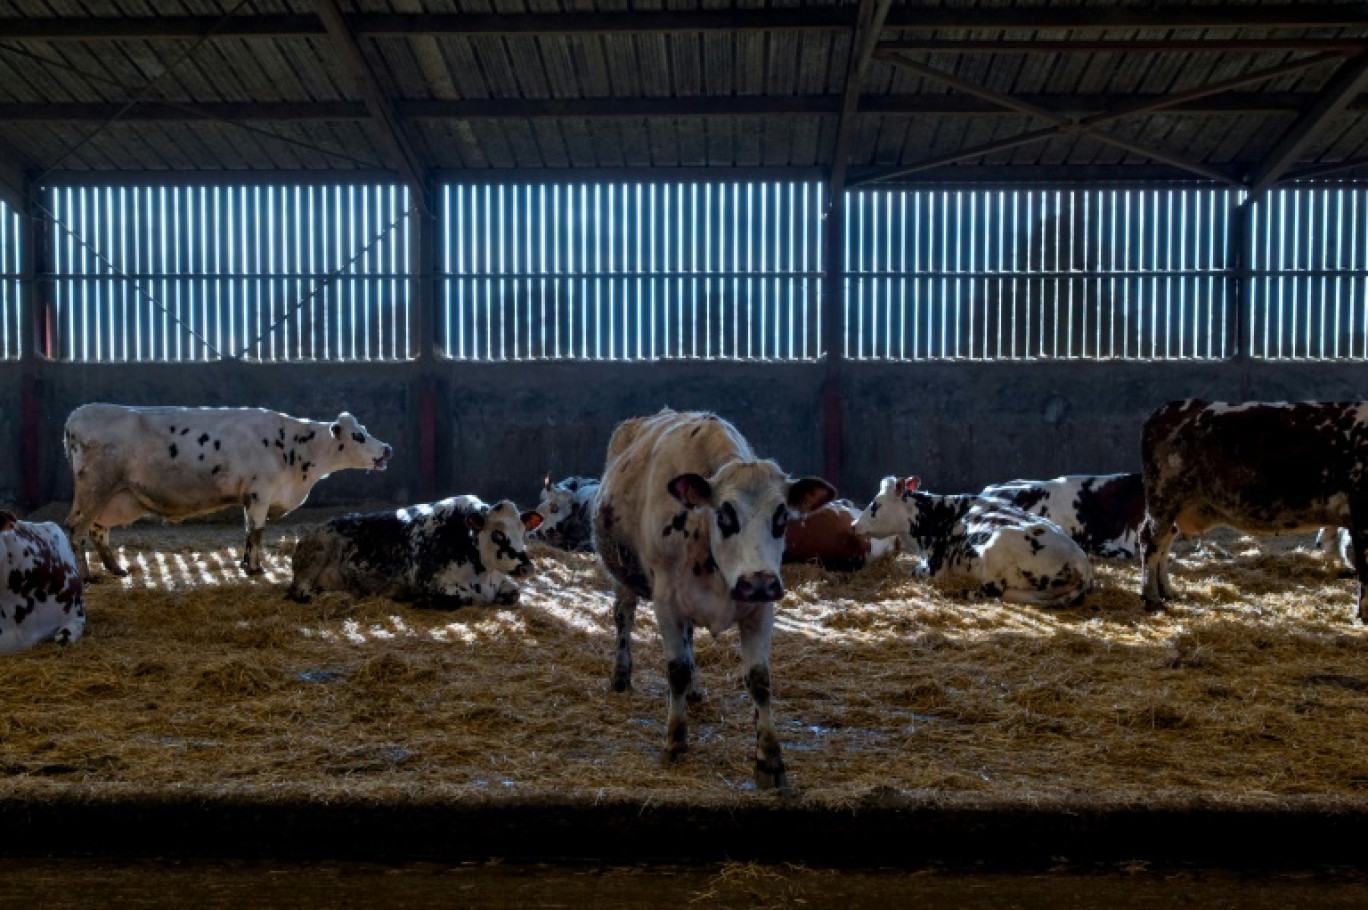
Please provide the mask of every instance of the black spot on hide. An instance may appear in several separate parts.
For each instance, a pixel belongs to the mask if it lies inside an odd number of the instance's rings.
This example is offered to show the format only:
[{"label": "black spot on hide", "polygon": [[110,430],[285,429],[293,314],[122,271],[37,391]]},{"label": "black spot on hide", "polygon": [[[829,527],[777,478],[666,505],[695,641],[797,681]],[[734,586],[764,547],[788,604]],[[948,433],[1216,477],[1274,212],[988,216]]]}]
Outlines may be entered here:
[{"label": "black spot on hide", "polygon": [[175,459],[178,455],[178,449],[175,444],[171,444],[168,448],[169,454],[172,459]]},{"label": "black spot on hide", "polygon": [[203,446],[208,442],[211,437],[208,433],[202,433],[197,441],[199,445]]}]

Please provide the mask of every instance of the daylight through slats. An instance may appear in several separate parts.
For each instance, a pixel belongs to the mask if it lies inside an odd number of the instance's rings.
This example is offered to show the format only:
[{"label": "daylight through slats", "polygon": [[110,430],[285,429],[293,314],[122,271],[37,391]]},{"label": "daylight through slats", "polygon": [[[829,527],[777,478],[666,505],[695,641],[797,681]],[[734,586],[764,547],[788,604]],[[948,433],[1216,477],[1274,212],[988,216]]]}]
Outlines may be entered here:
[{"label": "daylight through slats", "polygon": [[389,361],[410,359],[416,355],[409,255],[409,203],[404,188],[380,185],[253,186],[59,187],[50,194],[53,229],[51,303],[56,325],[54,357],[75,362],[208,361],[226,359],[261,361]]}]

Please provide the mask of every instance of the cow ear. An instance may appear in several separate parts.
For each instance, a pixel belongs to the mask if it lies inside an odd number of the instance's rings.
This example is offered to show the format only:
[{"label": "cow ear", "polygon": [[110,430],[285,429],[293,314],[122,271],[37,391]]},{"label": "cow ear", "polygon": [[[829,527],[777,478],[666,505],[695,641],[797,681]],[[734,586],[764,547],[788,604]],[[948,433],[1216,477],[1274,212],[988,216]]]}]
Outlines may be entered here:
[{"label": "cow ear", "polygon": [[525,530],[535,530],[543,524],[544,518],[540,513],[534,510],[529,510],[521,513],[520,517]]},{"label": "cow ear", "polygon": [[484,512],[470,512],[466,517],[465,523],[468,528],[477,532],[482,530],[486,524]]},{"label": "cow ear", "polygon": [[837,491],[831,484],[819,477],[805,477],[791,484],[788,492],[787,503],[791,510],[803,513],[807,513],[820,508],[836,498]]},{"label": "cow ear", "polygon": [[705,478],[695,473],[680,474],[668,483],[667,490],[683,504],[691,508],[699,507],[710,503],[712,496],[711,486]]},{"label": "cow ear", "polygon": [[342,434],[342,428],[339,422],[333,422],[329,428],[331,434],[334,439],[340,438]]},{"label": "cow ear", "polygon": [[920,488],[921,481],[920,476],[910,476],[903,480],[901,485],[904,492],[912,492]]},{"label": "cow ear", "polygon": [[552,489],[551,477],[549,473],[544,476],[544,490],[549,491]]},{"label": "cow ear", "polygon": [[18,521],[12,513],[4,510],[0,510],[0,532],[8,531],[13,529]]}]

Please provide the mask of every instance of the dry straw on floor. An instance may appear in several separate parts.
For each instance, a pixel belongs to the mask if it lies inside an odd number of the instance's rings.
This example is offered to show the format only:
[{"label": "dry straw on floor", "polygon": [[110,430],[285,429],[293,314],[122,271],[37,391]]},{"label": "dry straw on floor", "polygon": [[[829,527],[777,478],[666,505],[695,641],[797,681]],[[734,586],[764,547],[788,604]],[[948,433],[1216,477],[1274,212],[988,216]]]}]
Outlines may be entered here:
[{"label": "dry straw on floor", "polygon": [[[249,579],[236,570],[240,532],[224,525],[142,526],[115,535],[134,574],[89,588],[87,637],[72,649],[43,646],[0,663],[0,796],[242,793],[263,799],[638,799],[708,805],[750,799],[752,716],[740,683],[734,632],[696,642],[705,700],[693,708],[693,749],[682,763],[666,767],[659,759],[665,709],[663,661],[648,608],[638,624],[636,691],[614,695],[607,686],[612,654],[609,588],[593,557],[535,549],[541,572],[525,585],[521,607],[437,612],[330,593],[302,606],[283,597],[295,527],[279,527],[268,537],[267,576]],[[1180,596],[1168,613],[1142,611],[1135,565],[1101,565],[1098,588],[1076,608],[1054,611],[948,596],[910,578],[907,556],[850,576],[789,566],[772,662],[777,714],[792,783],[804,798],[827,805],[853,805],[892,788],[932,802],[1268,805],[1312,801],[1359,806],[1368,781],[1368,667],[1363,630],[1352,618],[1353,585],[1302,537],[1259,541],[1226,533],[1197,550],[1183,546],[1172,575]]]}]

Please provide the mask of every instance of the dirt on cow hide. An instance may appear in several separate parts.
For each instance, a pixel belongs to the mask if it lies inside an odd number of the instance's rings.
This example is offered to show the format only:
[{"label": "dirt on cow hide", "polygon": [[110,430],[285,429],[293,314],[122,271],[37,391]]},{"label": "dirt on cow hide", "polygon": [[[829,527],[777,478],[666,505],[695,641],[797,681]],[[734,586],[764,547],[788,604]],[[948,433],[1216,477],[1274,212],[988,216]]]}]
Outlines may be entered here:
[{"label": "dirt on cow hide", "polygon": [[[143,525],[113,535],[133,574],[89,587],[87,636],[73,648],[43,646],[0,662],[0,797],[186,791],[260,798],[591,799],[621,797],[708,805],[752,799],[753,716],[740,680],[735,631],[696,639],[703,700],[692,707],[692,751],[674,766],[661,763],[666,699],[663,660],[648,605],[638,614],[635,691],[613,694],[608,684],[613,652],[610,588],[593,555],[533,548],[539,568],[515,609],[423,610],[381,599],[328,594],[302,605],[284,598],[297,523],[268,529],[265,576],[240,574],[241,531],[221,524]],[[792,784],[803,799],[838,807],[895,791],[934,801],[1042,806],[1050,803],[1280,805],[1303,799],[1358,806],[1368,785],[1368,671],[1364,629],[1353,618],[1354,584],[1304,536],[1257,540],[1229,532],[1179,546],[1172,574],[1179,596],[1166,614],[1142,610],[1137,565],[1101,563],[1097,588],[1074,608],[1049,610],[948,595],[910,577],[911,558],[896,556],[852,576],[790,565],[773,648],[775,710]]]}]

